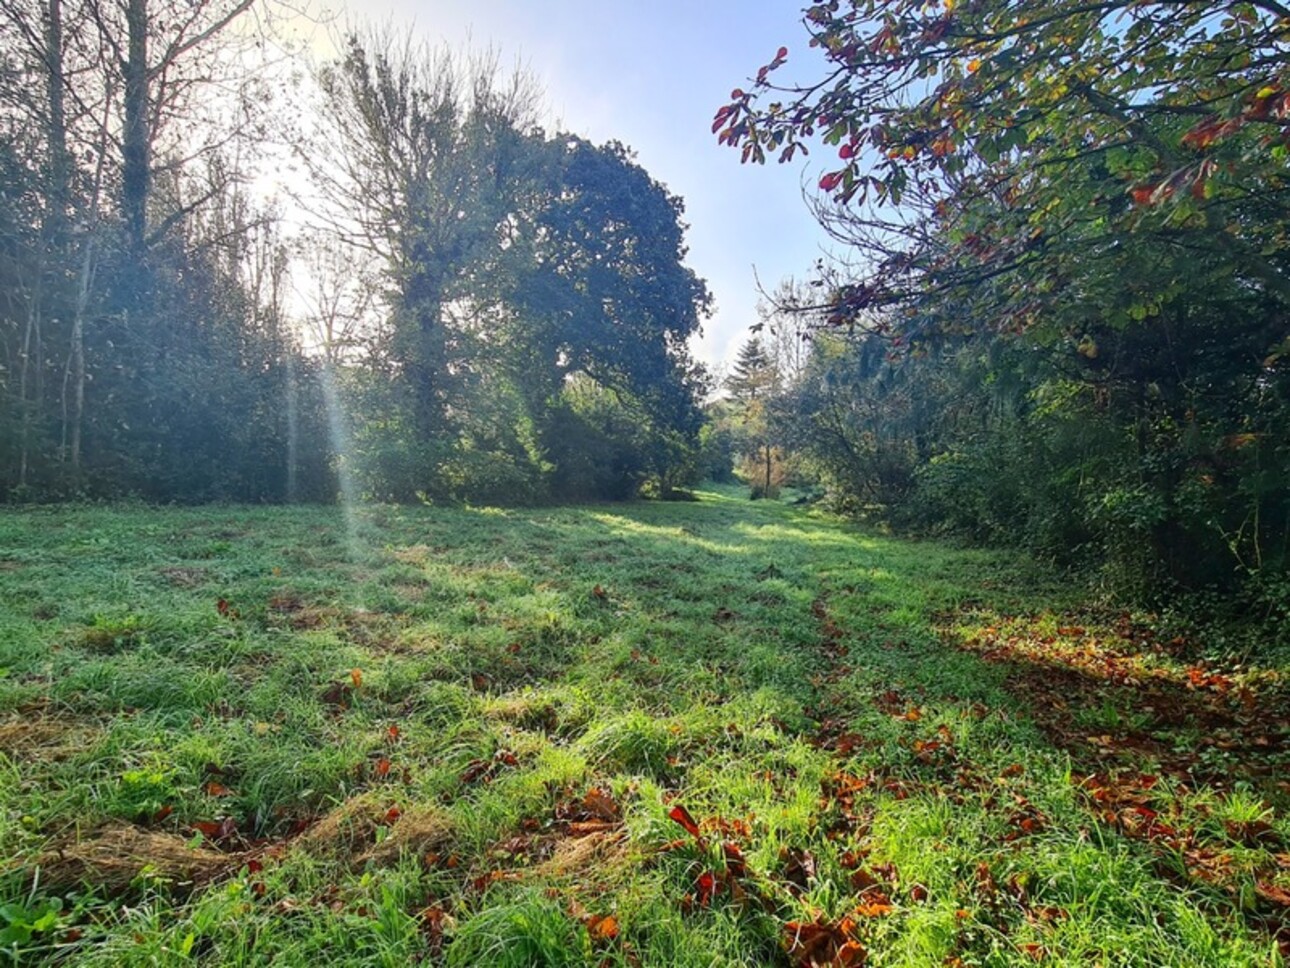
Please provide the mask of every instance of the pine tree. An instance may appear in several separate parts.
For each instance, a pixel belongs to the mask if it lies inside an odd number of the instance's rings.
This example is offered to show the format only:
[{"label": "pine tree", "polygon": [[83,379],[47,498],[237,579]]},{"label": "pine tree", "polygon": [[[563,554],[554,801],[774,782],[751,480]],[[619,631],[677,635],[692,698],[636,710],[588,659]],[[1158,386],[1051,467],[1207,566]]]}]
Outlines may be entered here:
[{"label": "pine tree", "polygon": [[725,386],[736,400],[744,403],[768,396],[775,388],[778,382],[776,369],[758,337],[752,337],[741,346],[731,372],[725,382]]}]

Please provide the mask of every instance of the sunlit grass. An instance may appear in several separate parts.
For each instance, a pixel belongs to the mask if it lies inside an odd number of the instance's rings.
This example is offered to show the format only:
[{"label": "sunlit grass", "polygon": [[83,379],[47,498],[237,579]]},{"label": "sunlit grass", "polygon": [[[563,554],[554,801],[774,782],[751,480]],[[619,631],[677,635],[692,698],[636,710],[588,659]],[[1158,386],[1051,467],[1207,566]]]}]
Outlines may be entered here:
[{"label": "sunlit grass", "polygon": [[[324,508],[66,509],[0,513],[0,804],[1,888],[12,920],[51,914],[19,944],[21,962],[273,964],[760,965],[800,962],[788,924],[812,925],[863,945],[871,964],[1274,965],[1275,896],[1290,880],[1276,859],[1290,838],[1284,794],[1276,792],[1280,734],[1246,716],[1245,695],[1277,702],[1280,669],[1201,667],[1184,648],[1144,634],[1150,620],[1087,607],[1069,583],[1015,557],[904,542],[781,504],[748,501],[730,490],[700,492],[699,502],[527,510],[374,507],[358,511],[354,551],[339,511]],[[78,861],[79,852],[147,841],[179,853]],[[696,839],[668,814],[680,804],[700,827]],[[1144,710],[1143,695],[1191,703]]]}]

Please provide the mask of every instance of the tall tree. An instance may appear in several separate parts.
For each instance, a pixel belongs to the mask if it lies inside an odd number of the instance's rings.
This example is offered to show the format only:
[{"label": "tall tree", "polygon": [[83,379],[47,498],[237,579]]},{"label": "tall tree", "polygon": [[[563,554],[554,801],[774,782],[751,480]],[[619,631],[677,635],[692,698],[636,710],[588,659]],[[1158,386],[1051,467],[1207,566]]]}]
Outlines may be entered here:
[{"label": "tall tree", "polygon": [[503,242],[517,165],[522,164],[525,131],[533,124],[535,100],[531,82],[522,74],[503,76],[495,58],[460,59],[445,50],[433,52],[396,42],[389,34],[349,37],[343,57],[320,73],[326,123],[320,136],[342,150],[310,168],[330,205],[322,215],[350,241],[363,245],[384,262],[396,319],[391,350],[405,374],[419,434],[428,439],[444,434],[451,409],[453,376],[463,372],[466,343],[452,328],[449,313],[478,296],[480,264]]}]

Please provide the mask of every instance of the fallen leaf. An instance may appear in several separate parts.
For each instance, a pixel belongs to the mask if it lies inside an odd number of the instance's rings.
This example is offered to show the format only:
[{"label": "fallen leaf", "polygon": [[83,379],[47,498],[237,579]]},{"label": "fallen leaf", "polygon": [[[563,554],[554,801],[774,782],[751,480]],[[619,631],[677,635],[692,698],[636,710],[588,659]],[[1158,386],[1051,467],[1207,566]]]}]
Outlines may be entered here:
[{"label": "fallen leaf", "polygon": [[703,839],[700,832],[698,824],[683,805],[677,804],[668,813],[669,818],[679,824],[689,833],[695,838],[699,840]]}]

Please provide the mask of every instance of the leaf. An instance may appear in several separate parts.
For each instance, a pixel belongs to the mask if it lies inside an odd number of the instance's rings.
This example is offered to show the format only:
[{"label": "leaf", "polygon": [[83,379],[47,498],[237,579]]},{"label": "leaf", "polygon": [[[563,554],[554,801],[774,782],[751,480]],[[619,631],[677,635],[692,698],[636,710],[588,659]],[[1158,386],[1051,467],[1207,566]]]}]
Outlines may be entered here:
[{"label": "leaf", "polygon": [[669,818],[679,824],[689,833],[695,838],[699,840],[703,840],[698,824],[683,805],[677,804],[668,813]]},{"label": "leaf", "polygon": [[389,774],[392,764],[388,758],[382,757],[374,764],[374,773],[379,778],[384,778]]},{"label": "leaf", "polygon": [[350,672],[350,678],[355,689],[362,687],[363,677],[363,671],[359,668],[353,668]]},{"label": "leaf", "polygon": [[605,941],[612,940],[619,935],[619,926],[615,915],[606,915],[604,916],[592,916],[587,920],[586,925],[589,934],[594,941]]},{"label": "leaf", "polygon": [[237,834],[237,823],[230,816],[218,821],[198,821],[192,824],[193,828],[202,834],[211,843],[218,845],[229,840]]},{"label": "leaf", "polygon": [[1276,885],[1255,881],[1255,891],[1259,896],[1275,904],[1290,908],[1290,890]]},{"label": "leaf", "polygon": [[598,787],[592,787],[582,799],[582,808],[594,818],[608,822],[613,822],[621,819],[621,809],[610,795]]},{"label": "leaf", "polygon": [[697,899],[700,907],[708,907],[716,891],[717,883],[715,876],[711,871],[704,871],[696,881]]},{"label": "leaf", "polygon": [[224,785],[216,781],[212,780],[205,784],[204,789],[207,795],[214,797],[226,797],[235,795],[233,791]]},{"label": "leaf", "polygon": [[868,918],[885,916],[894,912],[894,907],[885,895],[875,892],[872,900],[866,900],[855,908],[854,912],[857,916]]}]

